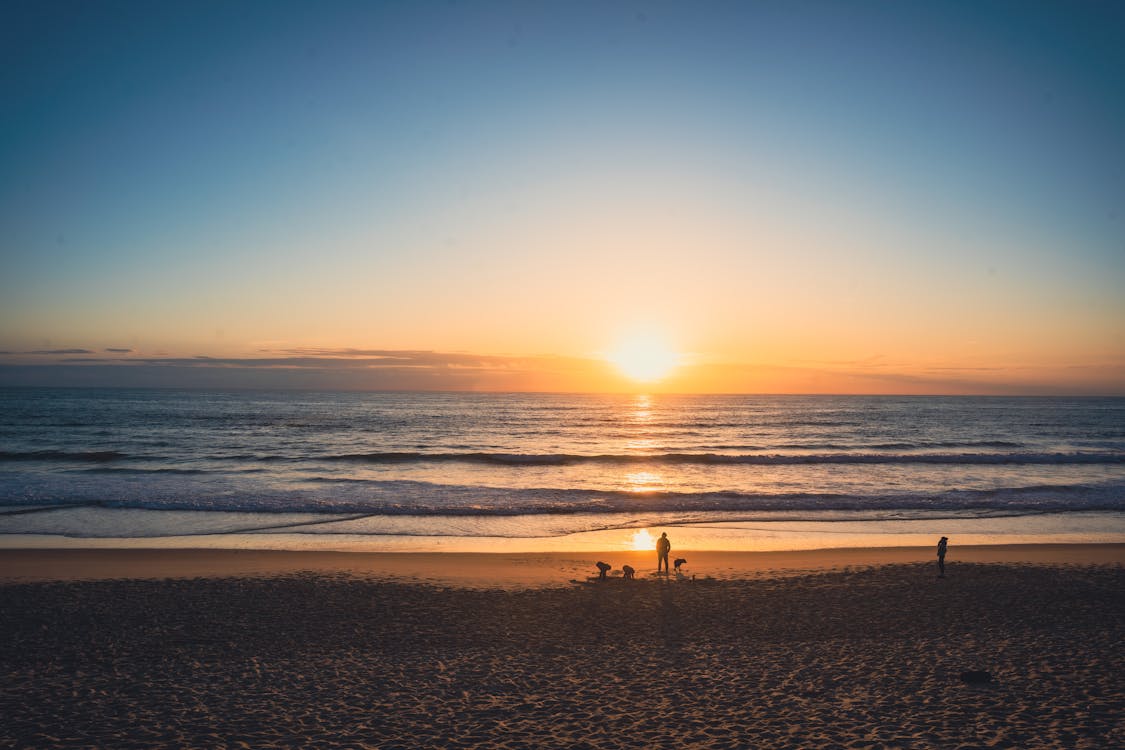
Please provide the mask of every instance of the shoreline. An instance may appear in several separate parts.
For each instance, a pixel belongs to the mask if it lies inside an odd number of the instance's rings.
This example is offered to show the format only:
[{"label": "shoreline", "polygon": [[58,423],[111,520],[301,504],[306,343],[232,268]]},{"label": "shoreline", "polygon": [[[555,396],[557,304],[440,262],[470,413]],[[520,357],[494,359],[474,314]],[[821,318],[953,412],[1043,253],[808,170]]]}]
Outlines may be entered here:
[{"label": "shoreline", "polygon": [[0,514],[0,549],[212,549],[422,553],[606,554],[654,549],[656,536],[667,529],[675,551],[691,550],[761,552],[854,548],[930,547],[944,534],[959,546],[1125,543],[1125,511],[1101,510],[967,516],[921,513],[887,517],[885,512],[824,511],[801,518],[771,512],[696,515],[680,513],[544,514],[529,516],[440,516],[378,515],[356,519],[310,517],[305,515],[83,507],[39,511],[10,507]]},{"label": "shoreline", "polygon": [[[124,579],[134,580],[201,578],[273,577],[303,573],[335,575],[466,588],[538,588],[583,583],[596,574],[595,563],[601,559],[612,565],[611,580],[620,580],[621,566],[627,563],[637,569],[638,582],[654,579],[655,552],[624,550],[520,553],[498,552],[375,552],[190,548],[39,548],[17,549],[0,549],[0,585],[37,582]],[[673,555],[687,558],[679,580],[744,580],[906,564],[935,565],[934,546],[846,548],[757,552],[674,550]],[[946,563],[951,577],[960,563],[996,563],[1066,566],[1080,565],[1125,566],[1125,543],[1065,544],[951,545]]]}]

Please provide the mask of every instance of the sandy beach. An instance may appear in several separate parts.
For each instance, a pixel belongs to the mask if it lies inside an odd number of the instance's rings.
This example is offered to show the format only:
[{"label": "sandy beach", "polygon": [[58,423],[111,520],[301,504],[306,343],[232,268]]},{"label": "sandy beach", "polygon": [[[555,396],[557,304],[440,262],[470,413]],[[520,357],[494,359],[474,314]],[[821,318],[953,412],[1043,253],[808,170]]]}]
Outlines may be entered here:
[{"label": "sandy beach", "polygon": [[[465,555],[381,556],[190,552],[4,551],[0,597],[3,676],[0,747],[337,747],[342,748],[537,747],[1107,748],[1125,745],[1125,578],[1119,545],[1074,545],[1060,548],[953,548],[947,577],[939,580],[923,549],[831,551],[772,556],[695,554],[683,579],[660,580],[638,566],[638,579],[590,582],[578,557]],[[992,681],[973,685],[960,679],[965,671],[987,671]]]}]

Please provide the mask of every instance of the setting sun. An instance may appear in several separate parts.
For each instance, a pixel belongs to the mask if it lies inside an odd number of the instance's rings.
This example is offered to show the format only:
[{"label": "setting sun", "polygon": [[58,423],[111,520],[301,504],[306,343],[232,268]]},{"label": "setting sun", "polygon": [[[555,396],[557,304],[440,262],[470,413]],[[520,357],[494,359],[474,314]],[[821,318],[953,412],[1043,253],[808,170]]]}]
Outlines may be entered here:
[{"label": "setting sun", "polygon": [[606,358],[626,376],[636,381],[647,382],[659,380],[669,374],[680,362],[680,355],[669,347],[662,337],[649,333],[633,335],[622,341],[617,348],[609,353]]}]

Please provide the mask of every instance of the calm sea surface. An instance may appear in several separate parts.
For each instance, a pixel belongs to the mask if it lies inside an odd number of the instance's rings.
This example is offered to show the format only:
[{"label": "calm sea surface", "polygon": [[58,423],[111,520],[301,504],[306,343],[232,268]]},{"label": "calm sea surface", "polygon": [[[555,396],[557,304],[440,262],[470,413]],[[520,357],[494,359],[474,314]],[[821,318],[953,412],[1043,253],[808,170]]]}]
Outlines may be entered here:
[{"label": "calm sea surface", "polygon": [[1125,399],[1059,398],[680,396],[238,392],[0,389],[0,536],[0,544],[25,535],[101,538],[203,537],[222,534],[414,537],[547,538],[610,529],[718,523],[1042,517],[1125,511]]}]

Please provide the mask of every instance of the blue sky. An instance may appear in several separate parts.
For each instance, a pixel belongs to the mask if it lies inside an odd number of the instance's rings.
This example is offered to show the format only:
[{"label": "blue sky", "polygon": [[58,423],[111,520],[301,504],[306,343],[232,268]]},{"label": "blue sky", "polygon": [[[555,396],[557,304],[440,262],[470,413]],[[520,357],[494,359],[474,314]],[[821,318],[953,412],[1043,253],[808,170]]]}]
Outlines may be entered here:
[{"label": "blue sky", "polygon": [[988,388],[1065,388],[1068,367],[1098,371],[1075,389],[1115,390],[1125,368],[1125,9],[1115,3],[98,3],[16,2],[0,11],[0,340],[10,364],[67,365],[31,351],[131,349],[120,356],[253,358],[292,348],[354,348],[596,358],[632,325],[658,326],[699,364],[846,369],[843,363],[879,361],[903,378],[936,377],[936,371],[998,372]]}]

